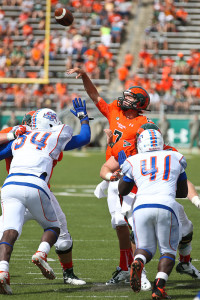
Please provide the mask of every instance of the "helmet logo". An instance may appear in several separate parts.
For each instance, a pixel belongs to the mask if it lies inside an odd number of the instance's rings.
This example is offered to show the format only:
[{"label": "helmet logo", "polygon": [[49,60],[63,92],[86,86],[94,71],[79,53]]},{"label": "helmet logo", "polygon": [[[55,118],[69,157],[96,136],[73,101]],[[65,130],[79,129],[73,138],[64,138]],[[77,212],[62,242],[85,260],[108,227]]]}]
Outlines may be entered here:
[{"label": "helmet logo", "polygon": [[56,113],[48,112],[46,113],[44,113],[43,117],[51,121],[57,121],[57,117]]}]

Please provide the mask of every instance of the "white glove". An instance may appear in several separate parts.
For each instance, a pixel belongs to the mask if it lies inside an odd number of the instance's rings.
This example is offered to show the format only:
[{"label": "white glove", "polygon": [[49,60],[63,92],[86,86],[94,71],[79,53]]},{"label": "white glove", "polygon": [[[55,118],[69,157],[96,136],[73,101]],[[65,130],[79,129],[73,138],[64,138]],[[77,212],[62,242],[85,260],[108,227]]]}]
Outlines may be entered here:
[{"label": "white glove", "polygon": [[194,196],[191,201],[196,207],[200,209],[200,198],[198,196]]}]

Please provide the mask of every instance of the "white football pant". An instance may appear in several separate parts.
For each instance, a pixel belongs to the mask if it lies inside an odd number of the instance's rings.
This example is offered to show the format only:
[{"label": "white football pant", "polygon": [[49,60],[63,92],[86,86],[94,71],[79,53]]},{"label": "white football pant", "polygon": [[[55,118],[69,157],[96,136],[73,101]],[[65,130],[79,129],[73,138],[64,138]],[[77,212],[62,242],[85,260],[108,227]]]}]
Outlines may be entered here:
[{"label": "white football pant", "polygon": [[148,250],[154,257],[157,247],[157,242],[159,249],[161,256],[165,253],[169,253],[176,256],[176,253],[180,239],[181,232],[177,217],[170,211],[166,209],[158,208],[153,208],[147,207],[149,208],[141,208],[133,212],[133,227],[136,246],[136,249],[141,249]]},{"label": "white football pant", "polygon": [[3,217],[3,231],[13,229],[21,233],[22,228],[24,221],[24,216],[26,208],[29,210],[35,220],[45,229],[51,227],[59,227],[59,223],[56,216],[55,212],[50,200],[50,191],[45,181],[37,177],[33,176],[16,176],[18,175],[7,178],[1,190],[1,202]]}]

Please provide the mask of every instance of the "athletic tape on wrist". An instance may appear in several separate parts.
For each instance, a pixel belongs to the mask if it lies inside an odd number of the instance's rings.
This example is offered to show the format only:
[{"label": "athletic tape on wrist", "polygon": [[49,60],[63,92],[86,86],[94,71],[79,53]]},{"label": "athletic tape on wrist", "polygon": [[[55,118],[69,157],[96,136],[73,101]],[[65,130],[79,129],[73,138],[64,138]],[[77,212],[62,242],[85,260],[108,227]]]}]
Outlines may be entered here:
[{"label": "athletic tape on wrist", "polygon": [[110,172],[106,174],[105,177],[106,180],[109,181],[112,175],[112,173]]},{"label": "athletic tape on wrist", "polygon": [[8,134],[7,132],[7,137],[8,141],[10,141],[14,139],[15,139],[14,133],[13,132],[9,132]]}]

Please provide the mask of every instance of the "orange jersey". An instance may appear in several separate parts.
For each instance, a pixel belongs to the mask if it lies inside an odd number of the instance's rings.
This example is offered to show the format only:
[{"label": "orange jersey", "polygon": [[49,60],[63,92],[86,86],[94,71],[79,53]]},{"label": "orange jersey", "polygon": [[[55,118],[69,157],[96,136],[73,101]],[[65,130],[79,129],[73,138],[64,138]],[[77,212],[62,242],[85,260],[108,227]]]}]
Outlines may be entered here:
[{"label": "orange jersey", "polygon": [[136,143],[136,139],[131,139],[133,140],[122,140],[118,141],[112,148],[111,151],[112,157],[113,155],[118,162],[118,154],[122,149],[125,153],[127,158],[128,157],[137,154]]},{"label": "orange jersey", "polygon": [[[108,104],[101,98],[97,105],[96,105],[99,110],[108,120],[110,128],[111,131],[112,129],[113,137],[113,142],[116,143],[121,139],[126,140],[136,139],[136,134],[138,130],[143,124],[147,123],[149,123],[147,122],[154,123],[145,116],[140,115],[133,119],[129,119],[125,116],[124,112],[121,108],[117,106],[117,100],[114,100],[112,103]],[[111,152],[111,147],[107,146],[106,156],[106,160],[112,155]]]},{"label": "orange jersey", "polygon": [[[121,150],[125,150],[124,151],[127,157],[137,154],[136,143],[136,139],[131,139],[133,140],[121,140],[119,141],[115,144],[114,145],[111,150],[111,155],[114,156],[117,161],[118,161],[118,154]],[[134,185],[132,190],[130,191],[135,194],[137,193],[137,187],[138,186]]]}]

